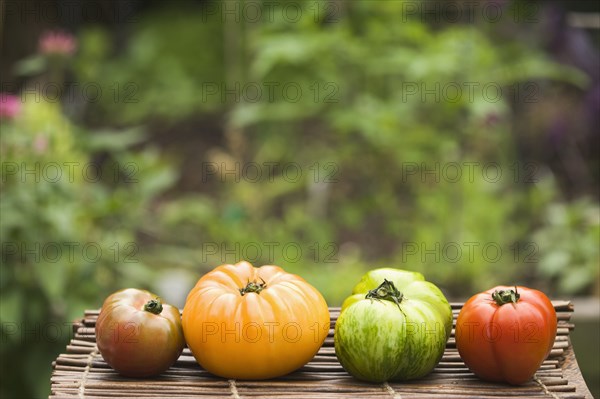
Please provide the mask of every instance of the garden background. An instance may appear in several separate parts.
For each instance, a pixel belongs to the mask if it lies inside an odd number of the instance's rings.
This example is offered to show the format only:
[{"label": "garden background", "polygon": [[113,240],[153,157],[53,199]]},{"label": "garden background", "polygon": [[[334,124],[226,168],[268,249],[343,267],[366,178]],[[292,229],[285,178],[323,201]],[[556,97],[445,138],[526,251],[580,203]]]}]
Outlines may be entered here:
[{"label": "garden background", "polygon": [[[0,310],[2,326],[1,397],[47,397],[52,363],[72,334],[67,324],[117,289],[130,286],[150,289],[181,308],[194,281],[215,266],[245,258],[256,265],[277,264],[304,277],[321,291],[331,306],[338,306],[367,269],[389,266],[422,272],[452,299],[461,300],[496,284],[518,284],[538,288],[554,299],[589,297],[594,307],[600,294],[599,121],[600,96],[598,3],[587,1],[227,1],[1,1],[1,223],[2,252]],[[598,396],[598,317],[580,323],[574,333],[575,350],[592,391]]]}]

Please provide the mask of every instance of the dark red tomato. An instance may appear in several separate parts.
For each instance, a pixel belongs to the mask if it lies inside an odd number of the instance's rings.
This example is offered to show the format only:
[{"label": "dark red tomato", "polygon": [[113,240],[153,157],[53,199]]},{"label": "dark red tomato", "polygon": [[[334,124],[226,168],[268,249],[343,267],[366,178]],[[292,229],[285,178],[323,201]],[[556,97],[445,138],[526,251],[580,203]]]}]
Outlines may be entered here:
[{"label": "dark red tomato", "polygon": [[96,324],[96,339],[99,350],[106,362],[114,369],[122,375],[133,377],[146,377],[160,374],[171,366],[179,357],[185,345],[179,310],[175,307],[162,303],[157,296],[147,291],[129,288],[119,291],[109,296],[104,302]]},{"label": "dark red tomato", "polygon": [[465,363],[476,375],[485,380],[507,382],[511,384],[521,384],[530,380],[552,349],[557,329],[557,317],[552,303],[542,292],[524,287],[511,287],[499,286],[469,298],[459,313],[456,324],[456,345],[460,355]]}]

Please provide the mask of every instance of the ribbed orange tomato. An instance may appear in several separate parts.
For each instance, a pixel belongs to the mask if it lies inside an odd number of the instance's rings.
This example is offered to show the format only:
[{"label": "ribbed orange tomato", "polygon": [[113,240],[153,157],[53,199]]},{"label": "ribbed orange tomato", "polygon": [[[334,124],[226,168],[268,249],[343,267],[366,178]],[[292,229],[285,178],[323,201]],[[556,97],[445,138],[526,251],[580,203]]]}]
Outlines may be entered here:
[{"label": "ribbed orange tomato", "polygon": [[199,364],[208,371],[218,376],[240,379],[264,379],[277,377],[292,372],[310,361],[319,349],[326,337],[330,327],[330,318],[327,304],[321,294],[312,286],[300,277],[286,272],[278,266],[269,265],[256,268],[246,261],[235,265],[225,264],[216,268],[202,277],[188,295],[183,312],[182,322],[186,342]]}]

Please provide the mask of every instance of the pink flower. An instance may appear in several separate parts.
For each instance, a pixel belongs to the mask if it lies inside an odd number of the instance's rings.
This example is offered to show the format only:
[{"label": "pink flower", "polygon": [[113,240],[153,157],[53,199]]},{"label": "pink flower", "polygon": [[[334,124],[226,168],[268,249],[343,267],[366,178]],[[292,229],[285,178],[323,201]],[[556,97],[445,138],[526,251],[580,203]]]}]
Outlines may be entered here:
[{"label": "pink flower", "polygon": [[0,93],[0,119],[12,119],[18,115],[21,108],[21,104],[18,96],[13,95],[8,93]]},{"label": "pink flower", "polygon": [[49,142],[47,136],[40,134],[39,134],[35,136],[33,143],[33,147],[36,153],[40,154],[45,153],[48,148],[48,146]]},{"label": "pink flower", "polygon": [[495,127],[500,123],[502,119],[500,115],[499,114],[494,112],[491,112],[486,115],[485,115],[483,123],[485,127],[490,128]]},{"label": "pink flower", "polygon": [[40,53],[48,55],[53,55],[53,54],[69,56],[73,55],[77,48],[77,42],[74,36],[69,33],[58,31],[45,31],[40,38],[38,45]]}]

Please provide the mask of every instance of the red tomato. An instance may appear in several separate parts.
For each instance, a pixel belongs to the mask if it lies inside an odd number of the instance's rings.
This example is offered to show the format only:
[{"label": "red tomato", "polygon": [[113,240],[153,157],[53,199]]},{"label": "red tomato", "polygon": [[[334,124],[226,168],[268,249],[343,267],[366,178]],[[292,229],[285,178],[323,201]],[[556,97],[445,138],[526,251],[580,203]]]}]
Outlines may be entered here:
[{"label": "red tomato", "polygon": [[99,350],[106,362],[114,369],[122,375],[133,377],[143,377],[156,375],[161,373],[167,369],[177,360],[185,345],[179,310],[175,307],[162,303],[157,296],[147,291],[129,288],[119,291],[109,296],[104,302],[96,324],[96,339]]},{"label": "red tomato", "polygon": [[460,355],[467,366],[479,377],[485,380],[507,382],[515,385],[525,383],[534,375],[553,347],[557,328],[557,317],[552,303],[542,292],[524,287],[511,287],[499,286],[473,296],[467,301],[460,312],[456,324],[456,345]]}]

